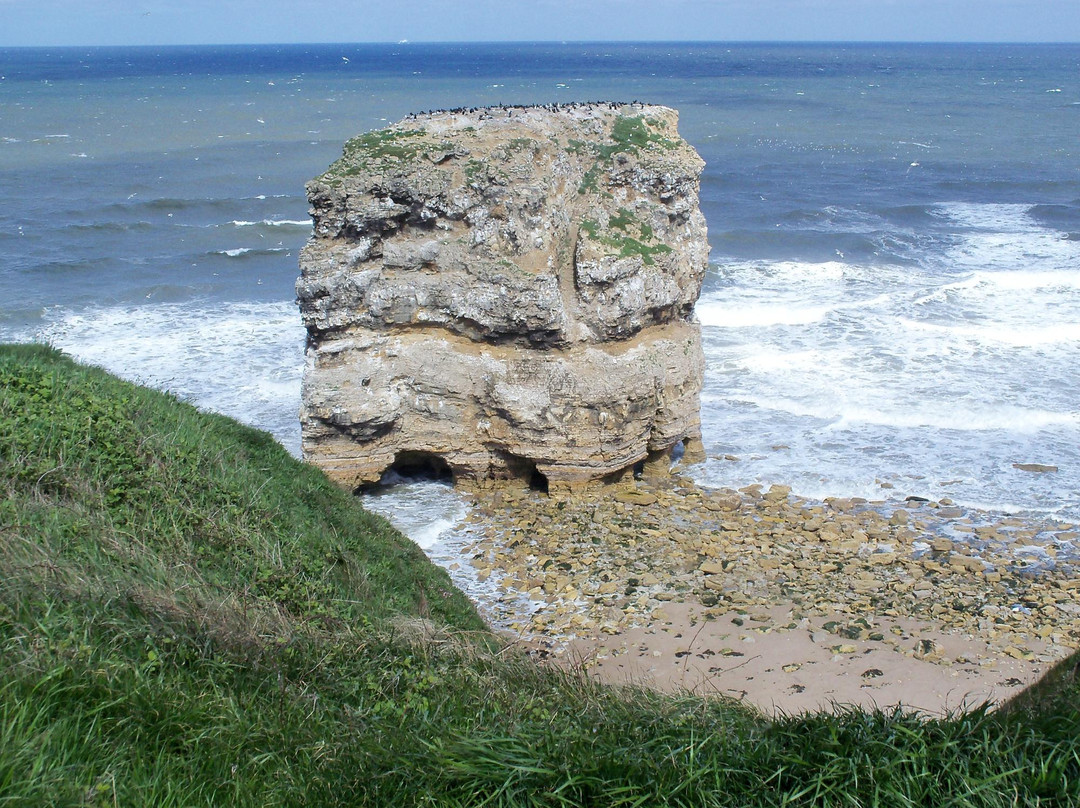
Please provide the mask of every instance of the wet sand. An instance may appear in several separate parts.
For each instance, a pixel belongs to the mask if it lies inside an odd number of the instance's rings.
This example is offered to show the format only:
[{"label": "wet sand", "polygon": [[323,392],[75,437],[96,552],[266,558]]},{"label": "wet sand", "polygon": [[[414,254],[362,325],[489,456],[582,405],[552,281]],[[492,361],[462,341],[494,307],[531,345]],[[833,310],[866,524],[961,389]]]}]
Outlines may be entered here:
[{"label": "wet sand", "polygon": [[598,680],[613,684],[638,684],[669,692],[688,691],[701,695],[718,695],[749,703],[768,714],[790,714],[849,706],[886,709],[897,706],[937,715],[1007,698],[1037,679],[1044,666],[997,653],[976,637],[945,633],[933,623],[890,619],[875,621],[883,639],[850,640],[824,629],[829,617],[798,617],[798,610],[788,604],[753,613],[760,623],[734,612],[702,619],[699,609],[686,603],[670,608],[668,618],[650,626],[627,629],[615,641],[584,638],[572,641],[561,658],[572,664],[581,664]]}]

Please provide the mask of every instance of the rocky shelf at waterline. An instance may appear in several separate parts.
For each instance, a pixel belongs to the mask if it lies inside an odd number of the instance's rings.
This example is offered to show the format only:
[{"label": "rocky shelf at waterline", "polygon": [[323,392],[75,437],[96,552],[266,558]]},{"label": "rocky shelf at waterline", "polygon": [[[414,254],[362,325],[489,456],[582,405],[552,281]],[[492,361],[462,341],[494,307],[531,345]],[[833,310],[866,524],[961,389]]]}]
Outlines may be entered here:
[{"label": "rocky shelf at waterline", "polygon": [[[750,631],[785,631],[807,626],[805,619],[829,617],[814,624],[835,636],[837,648],[862,640],[890,643],[907,654],[944,664],[954,663],[939,647],[883,628],[903,619],[926,621],[945,631],[979,639],[991,655],[1045,664],[1080,646],[1080,529],[1076,525],[1002,517],[937,502],[908,502],[905,507],[850,498],[813,502],[791,496],[786,486],[748,486],[739,491],[703,489],[680,475],[562,498],[509,489],[477,494],[458,571],[470,566],[489,594],[481,605],[495,625],[556,655],[574,639],[616,637],[630,629],[663,621],[674,603],[691,603],[702,618],[741,613]],[[790,604],[789,616],[782,623],[764,614],[777,604]]]}]

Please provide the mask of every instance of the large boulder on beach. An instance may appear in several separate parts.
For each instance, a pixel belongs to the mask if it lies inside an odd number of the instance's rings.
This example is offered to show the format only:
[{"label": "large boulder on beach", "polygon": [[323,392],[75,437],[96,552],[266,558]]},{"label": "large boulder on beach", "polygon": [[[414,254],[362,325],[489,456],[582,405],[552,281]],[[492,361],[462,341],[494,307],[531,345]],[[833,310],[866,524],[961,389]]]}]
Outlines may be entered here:
[{"label": "large boulder on beach", "polygon": [[708,262],[706,227],[697,199],[703,160],[677,133],[677,112],[660,106],[605,104],[439,111],[415,116],[348,141],[342,158],[307,186],[315,231],[301,255],[297,294],[308,337],[301,415],[303,454],[346,488],[374,482],[389,468],[426,464],[473,483],[514,477],[563,488],[617,475],[643,460],[659,458],[683,441],[693,453],[700,448],[699,401],[703,368],[700,330],[692,315]]}]

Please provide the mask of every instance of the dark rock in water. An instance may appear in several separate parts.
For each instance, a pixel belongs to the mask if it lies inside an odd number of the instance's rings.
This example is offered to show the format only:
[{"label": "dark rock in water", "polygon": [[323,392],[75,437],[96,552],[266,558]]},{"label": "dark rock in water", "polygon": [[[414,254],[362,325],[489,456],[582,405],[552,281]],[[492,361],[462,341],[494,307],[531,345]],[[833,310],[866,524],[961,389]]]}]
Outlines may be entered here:
[{"label": "dark rock in water", "polygon": [[1037,473],[1050,473],[1059,471],[1057,466],[1056,466],[1033,463],[1012,463],[1013,468],[1026,472]]}]

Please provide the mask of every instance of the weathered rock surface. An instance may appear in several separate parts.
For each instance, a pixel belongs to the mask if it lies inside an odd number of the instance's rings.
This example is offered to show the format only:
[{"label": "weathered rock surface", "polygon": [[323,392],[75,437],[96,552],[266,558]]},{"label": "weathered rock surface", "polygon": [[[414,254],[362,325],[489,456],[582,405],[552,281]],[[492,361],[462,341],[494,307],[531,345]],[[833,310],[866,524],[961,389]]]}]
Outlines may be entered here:
[{"label": "weathered rock surface", "polygon": [[613,475],[686,441],[689,451],[698,450],[702,352],[693,312],[708,262],[707,230],[697,202],[702,159],[677,133],[677,113],[657,106],[596,104],[541,108],[501,108],[419,115],[347,142],[343,158],[308,186],[315,232],[301,255],[297,295],[309,338],[301,417],[304,454],[345,487],[376,481],[387,468],[415,462],[433,462],[460,479],[475,481],[542,476],[556,489]]}]

